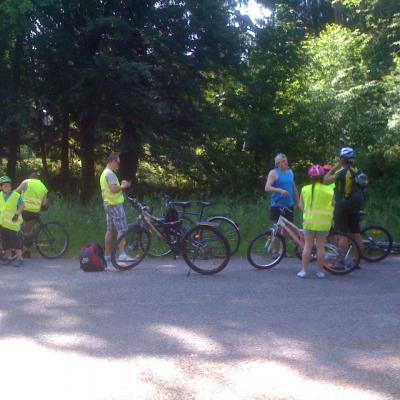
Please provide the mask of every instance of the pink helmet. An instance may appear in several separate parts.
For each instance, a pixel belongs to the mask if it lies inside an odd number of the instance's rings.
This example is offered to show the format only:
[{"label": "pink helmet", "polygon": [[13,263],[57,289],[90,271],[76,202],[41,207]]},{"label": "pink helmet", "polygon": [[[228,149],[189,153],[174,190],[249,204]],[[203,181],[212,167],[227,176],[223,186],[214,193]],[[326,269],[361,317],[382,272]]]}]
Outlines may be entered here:
[{"label": "pink helmet", "polygon": [[326,172],[322,166],[318,164],[313,164],[308,170],[308,175],[311,177],[320,177],[324,176]]}]

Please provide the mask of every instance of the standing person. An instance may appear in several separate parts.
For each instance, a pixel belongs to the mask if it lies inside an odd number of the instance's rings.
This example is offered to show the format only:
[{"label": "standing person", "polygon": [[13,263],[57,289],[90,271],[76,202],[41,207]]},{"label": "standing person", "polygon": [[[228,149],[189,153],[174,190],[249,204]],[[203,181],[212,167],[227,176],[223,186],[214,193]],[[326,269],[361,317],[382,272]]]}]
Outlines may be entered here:
[{"label": "standing person", "polygon": [[[107,228],[105,236],[105,241],[104,252],[106,260],[109,261],[111,252],[112,236],[113,231],[116,230],[118,239],[128,228],[125,212],[123,205],[124,201],[124,196],[122,191],[130,187],[130,181],[122,180],[120,184],[115,172],[118,171],[120,163],[120,159],[118,155],[113,154],[108,157],[106,167],[100,177],[100,185],[106,216]],[[118,261],[132,261],[132,258],[127,255],[124,250],[125,242],[121,241],[119,248],[119,254]]]},{"label": "standing person", "polygon": [[27,248],[22,255],[28,259],[31,255],[30,249],[32,245],[31,237],[34,224],[40,217],[40,211],[44,208],[48,206],[48,200],[47,196],[48,190],[47,188],[40,179],[40,172],[32,172],[27,180],[25,180],[14,190],[22,195],[25,206],[22,215],[24,226],[23,232],[25,237],[24,243]]},{"label": "standing person", "polygon": [[[360,223],[359,212],[363,206],[364,200],[364,195],[358,188],[354,181],[354,177],[358,170],[354,163],[355,151],[349,147],[345,147],[341,149],[339,154],[340,160],[325,176],[323,180],[325,184],[335,183],[335,207],[334,214],[335,230],[342,232],[351,234],[362,252],[363,245],[362,237],[360,233]],[[344,249],[348,244],[344,242],[338,245]]]},{"label": "standing person", "polygon": [[288,162],[286,155],[280,152],[275,158],[275,168],[269,171],[265,187],[265,191],[271,194],[270,213],[272,222],[277,222],[281,213],[281,208],[287,208],[292,211],[284,216],[292,223],[294,216],[294,205],[298,203],[299,197],[297,189],[294,180],[294,175],[291,169],[289,169]]},{"label": "standing person", "polygon": [[325,172],[324,168],[317,164],[311,166],[308,170],[308,175],[311,180],[311,184],[303,187],[301,193],[299,203],[299,209],[303,211],[303,221],[304,237],[305,243],[302,255],[302,270],[296,274],[301,278],[306,278],[311,254],[315,240],[317,251],[317,258],[318,270],[316,274],[318,278],[324,278],[325,274],[323,270],[325,253],[325,246],[326,238],[331,227],[333,214],[333,197],[334,193],[332,188],[322,183]]},{"label": "standing person", "polygon": [[[13,261],[13,266],[18,267],[23,266],[22,249],[22,242],[20,234],[20,229],[22,221],[21,214],[24,208],[24,203],[19,193],[12,190],[11,184],[12,184],[11,178],[7,176],[1,176],[0,181],[1,190],[0,197],[0,218],[1,234],[3,249],[5,252],[6,259],[4,263],[6,264]],[[11,255],[12,250],[16,253],[16,258],[12,260]]]}]

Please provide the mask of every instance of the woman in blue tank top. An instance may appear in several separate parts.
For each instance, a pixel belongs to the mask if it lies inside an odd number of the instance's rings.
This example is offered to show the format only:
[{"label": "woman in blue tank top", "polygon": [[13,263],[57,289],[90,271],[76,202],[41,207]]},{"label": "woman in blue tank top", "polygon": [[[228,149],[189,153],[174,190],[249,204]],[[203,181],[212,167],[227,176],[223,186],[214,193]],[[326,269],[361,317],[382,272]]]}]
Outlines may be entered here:
[{"label": "woman in blue tank top", "polygon": [[293,222],[293,213],[295,202],[297,205],[299,197],[297,189],[295,185],[293,171],[289,169],[288,162],[286,155],[279,153],[275,158],[275,168],[270,171],[268,175],[265,187],[265,191],[271,194],[271,204],[270,202],[271,220],[276,223],[281,213],[281,208],[287,208],[291,210],[291,213],[286,213],[284,217]]}]

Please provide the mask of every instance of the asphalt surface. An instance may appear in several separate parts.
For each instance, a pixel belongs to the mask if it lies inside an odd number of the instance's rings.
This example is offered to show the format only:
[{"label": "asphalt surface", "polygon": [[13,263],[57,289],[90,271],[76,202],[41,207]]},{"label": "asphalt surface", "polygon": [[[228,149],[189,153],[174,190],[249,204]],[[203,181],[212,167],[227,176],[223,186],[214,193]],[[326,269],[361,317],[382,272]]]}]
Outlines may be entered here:
[{"label": "asphalt surface", "polygon": [[0,398],[5,400],[24,399],[90,400],[227,399],[336,399],[345,400],[400,399],[400,258],[393,257],[378,264],[363,264],[363,269],[343,277],[330,275],[322,281],[313,276],[303,280],[295,277],[300,263],[294,259],[285,259],[274,269],[267,271],[254,270],[245,259],[234,259],[221,274],[209,277],[193,273],[187,276],[188,269],[181,259],[145,260],[136,269],[126,272],[83,273],[75,260],[29,260],[23,268],[0,266]]}]

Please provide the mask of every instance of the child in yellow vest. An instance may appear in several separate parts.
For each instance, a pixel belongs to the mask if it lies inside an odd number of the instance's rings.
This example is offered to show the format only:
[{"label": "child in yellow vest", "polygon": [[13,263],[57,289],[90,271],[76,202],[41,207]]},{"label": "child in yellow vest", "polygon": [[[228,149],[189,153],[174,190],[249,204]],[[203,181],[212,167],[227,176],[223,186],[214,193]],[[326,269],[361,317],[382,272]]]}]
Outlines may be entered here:
[{"label": "child in yellow vest", "polygon": [[306,278],[311,252],[315,242],[317,250],[317,258],[318,270],[316,274],[318,278],[324,278],[325,274],[323,269],[324,263],[326,238],[331,227],[333,215],[333,190],[328,186],[323,184],[322,181],[325,171],[322,166],[317,164],[312,166],[307,170],[312,183],[302,188],[299,204],[299,208],[303,211],[303,221],[304,237],[305,243],[302,255],[302,270],[296,275],[301,278]]},{"label": "child in yellow vest", "polygon": [[18,267],[23,265],[22,252],[22,242],[20,234],[20,229],[22,221],[21,213],[24,207],[24,204],[20,194],[12,190],[11,183],[11,179],[7,176],[2,176],[0,179],[0,185],[1,189],[0,196],[0,225],[2,244],[6,258],[4,262],[6,264],[12,261],[11,256],[12,251],[14,251],[16,255],[13,265]]}]

